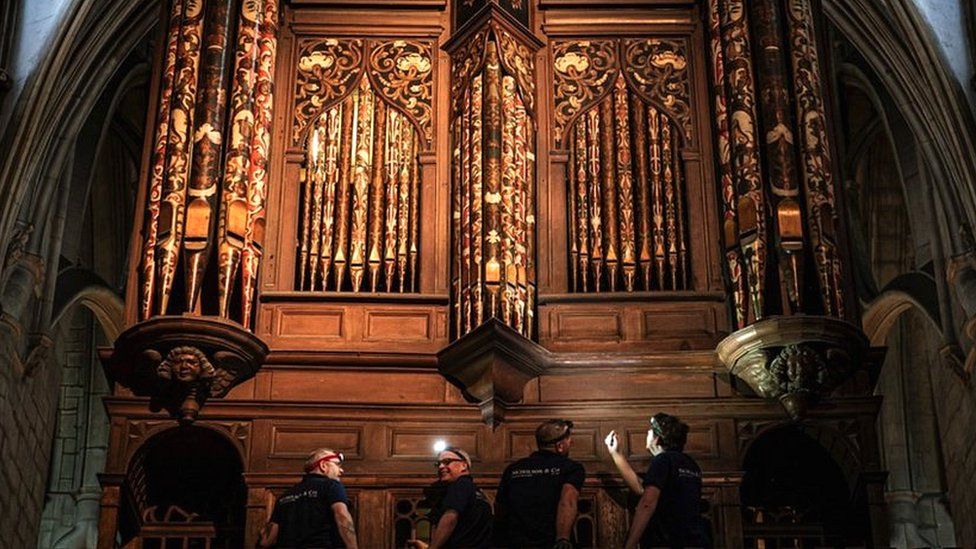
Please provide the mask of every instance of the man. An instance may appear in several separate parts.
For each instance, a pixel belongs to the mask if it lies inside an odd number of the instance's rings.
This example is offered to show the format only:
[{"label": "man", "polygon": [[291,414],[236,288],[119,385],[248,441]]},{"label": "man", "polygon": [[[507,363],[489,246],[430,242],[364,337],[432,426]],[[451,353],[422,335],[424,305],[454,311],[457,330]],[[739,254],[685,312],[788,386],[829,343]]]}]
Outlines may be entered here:
[{"label": "man", "polygon": [[630,549],[656,547],[711,547],[711,540],[700,511],[702,478],[701,469],[694,460],[683,452],[687,440],[688,426],[675,417],[664,413],[658,413],[651,418],[646,440],[646,447],[653,457],[642,482],[638,482],[638,477],[626,459],[619,451],[616,432],[612,431],[606,436],[605,443],[614,462],[628,487],[641,496],[628,535],[625,548]]},{"label": "man", "polygon": [[259,546],[266,547],[305,549],[319,548],[326,549],[339,548],[358,549],[355,527],[348,507],[349,503],[345,490],[339,479],[343,472],[341,465],[343,458],[342,454],[327,448],[321,448],[311,453],[305,463],[305,474],[300,482],[288,490],[277,500],[270,520],[261,533]]},{"label": "man", "polygon": [[585,477],[584,466],[568,457],[572,442],[573,421],[554,419],[545,422],[538,427],[535,434],[538,451],[510,465],[503,474],[496,498],[496,529],[495,542],[497,546],[509,548],[573,548],[570,539],[576,518],[578,497]]},{"label": "man", "polygon": [[470,456],[462,449],[455,447],[448,447],[439,453],[435,465],[437,469],[439,481],[446,484],[446,492],[433,515],[436,522],[430,544],[417,540],[409,540],[408,545],[415,549],[486,549],[490,546],[492,517],[491,506],[483,492],[476,486],[470,474],[471,466]]}]

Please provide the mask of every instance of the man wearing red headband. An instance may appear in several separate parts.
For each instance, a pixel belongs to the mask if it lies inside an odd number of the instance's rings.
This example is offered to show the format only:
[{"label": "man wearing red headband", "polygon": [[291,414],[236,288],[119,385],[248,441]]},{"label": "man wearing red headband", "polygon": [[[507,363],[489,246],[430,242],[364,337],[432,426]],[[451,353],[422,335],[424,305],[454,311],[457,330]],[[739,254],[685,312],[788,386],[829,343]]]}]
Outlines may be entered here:
[{"label": "man wearing red headband", "polygon": [[305,474],[300,482],[289,489],[277,500],[270,520],[262,531],[259,543],[260,547],[296,548],[316,548],[331,549],[335,548],[358,549],[355,527],[348,507],[349,503],[345,490],[339,479],[343,472],[342,466],[343,455],[328,448],[321,448],[311,453],[305,463]]}]

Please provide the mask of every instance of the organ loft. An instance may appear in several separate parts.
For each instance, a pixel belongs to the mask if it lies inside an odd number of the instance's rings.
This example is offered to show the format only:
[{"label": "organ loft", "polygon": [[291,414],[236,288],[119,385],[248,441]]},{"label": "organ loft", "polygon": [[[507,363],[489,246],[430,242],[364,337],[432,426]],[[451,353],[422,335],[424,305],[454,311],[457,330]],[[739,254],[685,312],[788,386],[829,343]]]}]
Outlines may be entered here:
[{"label": "organ loft", "polygon": [[[253,547],[278,495],[297,480],[308,451],[325,446],[345,454],[344,479],[362,548],[402,548],[408,539],[430,540],[433,444],[440,440],[469,451],[476,481],[492,499],[505,466],[535,450],[534,429],[546,418],[574,421],[572,456],[587,468],[574,530],[578,548],[622,548],[637,500],[617,474],[602,439],[616,429],[624,456],[645,468],[648,418],[664,410],[691,426],[686,451],[703,467],[703,513],[718,547],[891,546],[914,538],[931,547],[973,543],[965,438],[952,423],[969,417],[972,327],[968,288],[974,268],[967,193],[936,188],[934,181],[965,177],[965,138],[969,115],[947,105],[951,94],[912,91],[942,80],[881,68],[853,1],[816,0],[146,0],[143,15],[118,13],[120,29],[141,25],[130,49],[105,62],[140,70],[132,87],[119,69],[104,76],[105,90],[137,90],[91,104],[113,120],[94,142],[116,143],[119,169],[69,175],[49,221],[10,221],[3,295],[40,295],[50,261],[33,252],[48,237],[64,242],[51,309],[88,312],[41,317],[80,329],[92,381],[74,394],[53,377],[46,504],[36,509],[40,546],[53,546],[71,522],[100,547]],[[23,376],[69,344],[28,329],[8,329]],[[117,297],[70,292],[88,278],[58,275],[88,262]],[[4,322],[36,317],[4,302]],[[71,398],[83,398],[86,421],[64,411]],[[128,182],[122,191],[98,191],[115,176]]]}]

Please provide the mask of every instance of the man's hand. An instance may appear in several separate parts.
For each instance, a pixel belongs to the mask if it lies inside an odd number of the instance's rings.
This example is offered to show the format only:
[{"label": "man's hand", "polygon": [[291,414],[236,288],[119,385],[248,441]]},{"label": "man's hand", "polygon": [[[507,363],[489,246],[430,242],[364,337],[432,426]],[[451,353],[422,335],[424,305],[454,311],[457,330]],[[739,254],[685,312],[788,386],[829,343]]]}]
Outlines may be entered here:
[{"label": "man's hand", "polygon": [[413,539],[407,541],[407,546],[411,549],[427,549],[430,545],[420,540]]},{"label": "man's hand", "polygon": [[618,437],[615,430],[611,430],[607,435],[604,440],[604,442],[610,454],[618,454],[619,444]]}]

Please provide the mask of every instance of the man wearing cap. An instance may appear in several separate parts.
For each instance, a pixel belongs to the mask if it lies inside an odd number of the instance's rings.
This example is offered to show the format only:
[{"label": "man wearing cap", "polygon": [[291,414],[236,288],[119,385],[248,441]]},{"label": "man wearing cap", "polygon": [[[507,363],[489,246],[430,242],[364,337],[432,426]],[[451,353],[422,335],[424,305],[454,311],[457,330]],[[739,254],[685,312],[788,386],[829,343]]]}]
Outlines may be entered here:
[{"label": "man wearing cap", "polygon": [[577,501],[586,474],[582,465],[568,457],[572,442],[573,421],[554,419],[542,423],[537,429],[535,435],[538,451],[512,464],[504,471],[496,498],[495,545],[507,548],[550,548],[563,549],[573,547],[570,539],[577,514]]},{"label": "man wearing cap", "polygon": [[711,541],[707,526],[701,515],[701,498],[702,476],[701,469],[693,459],[682,451],[687,441],[688,426],[677,418],[665,413],[658,413],[651,418],[646,440],[646,447],[653,457],[642,483],[624,456],[619,452],[617,435],[613,430],[606,436],[605,443],[614,462],[628,487],[641,496],[628,535],[625,547],[629,549],[659,547],[681,548],[688,547],[711,547]]},{"label": "man wearing cap", "polygon": [[438,453],[436,464],[439,482],[446,483],[446,493],[433,514],[435,525],[430,544],[417,540],[409,540],[408,545],[415,549],[488,549],[491,539],[492,515],[491,506],[483,492],[476,486],[470,474],[471,460],[467,452],[457,447],[448,447]]},{"label": "man wearing cap", "polygon": [[349,502],[344,488],[339,479],[343,472],[341,465],[343,458],[342,454],[327,448],[321,448],[311,453],[305,463],[305,474],[300,482],[289,489],[277,500],[271,518],[262,531],[259,542],[259,547],[298,548],[318,548],[329,549],[336,548],[359,549],[353,520],[348,508]]}]

